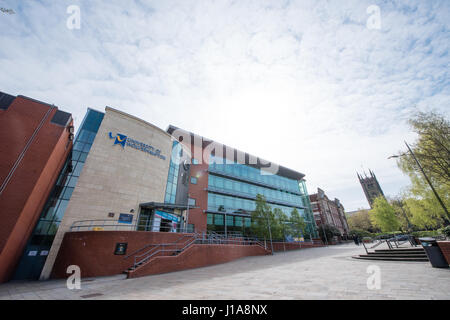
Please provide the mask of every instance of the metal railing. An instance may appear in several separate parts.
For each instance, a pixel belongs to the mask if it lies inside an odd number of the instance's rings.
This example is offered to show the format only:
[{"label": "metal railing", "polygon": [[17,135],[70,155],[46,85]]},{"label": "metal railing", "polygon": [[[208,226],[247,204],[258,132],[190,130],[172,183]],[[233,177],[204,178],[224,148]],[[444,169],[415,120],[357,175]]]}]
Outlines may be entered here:
[{"label": "metal railing", "polygon": [[193,225],[181,226],[178,222],[176,227],[168,225],[153,226],[146,223],[141,223],[137,222],[133,223],[122,223],[115,219],[94,219],[92,220],[82,220],[73,222],[70,228],[70,232],[83,231],[142,231],[165,232],[192,233],[194,233],[195,229]]},{"label": "metal railing", "polygon": [[[142,254],[134,256],[134,268],[149,260],[157,254],[162,253],[170,252],[172,253],[177,252],[181,252],[191,245],[197,240],[198,234],[193,234],[188,236],[184,236],[172,243],[164,244],[159,244],[147,251]],[[178,241],[186,237],[191,238],[181,244],[182,247],[180,248],[177,246],[180,245]],[[164,249],[169,246],[175,246],[175,248]],[[141,257],[145,257],[141,259]]]},{"label": "metal railing", "polygon": [[[185,235],[173,243],[159,244],[150,244],[130,254],[123,259],[127,259],[134,255],[134,268],[142,265],[147,262],[152,258],[156,256],[167,255],[175,255],[179,254],[194,244],[212,244],[253,245],[257,245],[267,250],[267,247],[256,238],[246,237],[242,236],[241,238],[225,238],[224,236],[214,232],[201,234],[197,233],[189,235]],[[135,255],[137,253],[151,246],[155,246],[139,255]],[[180,242],[180,240],[188,238],[185,242]]]}]

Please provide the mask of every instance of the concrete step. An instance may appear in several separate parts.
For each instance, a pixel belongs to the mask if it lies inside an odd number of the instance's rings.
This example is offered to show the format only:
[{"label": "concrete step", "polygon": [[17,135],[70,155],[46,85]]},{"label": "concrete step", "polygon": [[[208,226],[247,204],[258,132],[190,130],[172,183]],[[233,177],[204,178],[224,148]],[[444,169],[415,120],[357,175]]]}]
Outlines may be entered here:
[{"label": "concrete step", "polygon": [[406,253],[413,253],[420,252],[424,252],[426,251],[422,248],[410,248],[408,249],[378,249],[374,250],[376,254],[377,253],[386,253],[386,252],[390,253],[394,253],[394,252],[399,254]]},{"label": "concrete step", "polygon": [[426,262],[430,260],[426,257],[420,257],[422,258],[416,257],[395,257],[391,256],[387,257],[381,257],[364,255],[360,255],[358,256],[354,256],[351,258],[366,260],[378,260],[385,261],[412,262]]},{"label": "concrete step", "polygon": [[369,253],[368,255],[364,255],[364,256],[373,257],[388,257],[407,258],[427,258],[427,256],[424,252],[424,254],[418,254],[414,253],[410,254],[394,254],[376,253]]}]

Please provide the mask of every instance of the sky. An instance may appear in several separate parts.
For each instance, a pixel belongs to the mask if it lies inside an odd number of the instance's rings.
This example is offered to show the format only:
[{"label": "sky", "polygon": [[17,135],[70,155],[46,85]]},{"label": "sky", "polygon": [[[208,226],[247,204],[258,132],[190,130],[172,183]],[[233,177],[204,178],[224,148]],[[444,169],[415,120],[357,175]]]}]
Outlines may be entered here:
[{"label": "sky", "polygon": [[416,137],[405,122],[414,112],[434,110],[450,115],[449,57],[450,35],[450,1],[385,1],[365,0],[293,1],[199,0],[161,1],[127,0],[92,1],[76,0],[43,1],[33,0],[0,0],[0,7],[14,10],[14,14],[0,11],[0,91],[15,95],[23,95],[53,104],[74,116],[75,128],[79,125],[88,107],[102,111],[108,106],[124,111],[165,129],[171,124],[305,174],[309,193],[314,193],[319,186],[331,199],[338,198],[348,211],[369,207],[355,172],[374,171],[386,196],[396,196],[409,185],[409,180],[388,156],[405,149],[404,140],[413,143]]}]

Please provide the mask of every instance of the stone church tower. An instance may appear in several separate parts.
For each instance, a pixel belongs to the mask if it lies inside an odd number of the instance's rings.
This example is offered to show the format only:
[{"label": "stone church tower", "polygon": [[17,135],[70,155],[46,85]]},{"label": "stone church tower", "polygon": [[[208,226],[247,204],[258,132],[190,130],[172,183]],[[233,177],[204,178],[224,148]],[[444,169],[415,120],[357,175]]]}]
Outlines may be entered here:
[{"label": "stone church tower", "polygon": [[369,177],[364,173],[365,177],[364,177],[358,173],[357,174],[359,180],[364,192],[367,199],[369,203],[371,208],[372,208],[374,199],[380,195],[384,197],[384,194],[380,186],[374,173],[369,169],[370,176]]}]

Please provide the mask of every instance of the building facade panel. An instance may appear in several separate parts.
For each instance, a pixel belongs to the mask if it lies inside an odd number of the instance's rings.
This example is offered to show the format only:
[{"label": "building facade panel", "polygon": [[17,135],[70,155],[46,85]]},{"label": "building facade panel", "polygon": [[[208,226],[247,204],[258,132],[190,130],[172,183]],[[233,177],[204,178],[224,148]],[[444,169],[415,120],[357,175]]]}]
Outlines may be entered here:
[{"label": "building facade panel", "polygon": [[[135,231],[140,211],[140,204],[151,201],[164,202],[164,198],[171,154],[172,139],[166,132],[152,125],[134,117],[114,109],[107,107],[99,129],[82,170],[63,219],[60,225],[40,278],[45,280],[49,276],[64,235],[75,222],[85,220],[111,221],[115,225],[119,223],[117,219],[122,214],[131,215],[130,229]],[[114,214],[113,218],[109,214]]]},{"label": "building facade panel", "polygon": [[[229,232],[250,233],[251,221],[250,216],[256,205],[255,199],[258,194],[263,195],[271,207],[280,209],[289,217],[294,208],[299,212],[307,224],[307,233],[317,238],[317,232],[304,182],[302,179],[304,175],[280,166],[275,174],[263,174],[263,167],[258,167],[257,163],[261,163],[259,158],[246,154],[234,149],[174,127],[169,127],[168,131],[180,133],[188,137],[186,146],[191,148],[191,152],[201,156],[201,163],[193,166],[193,173],[200,175],[198,179],[194,179],[194,183],[190,182],[189,197],[195,197],[198,209],[193,210],[197,224],[202,221],[201,231]],[[189,222],[193,222],[190,217]]]}]

